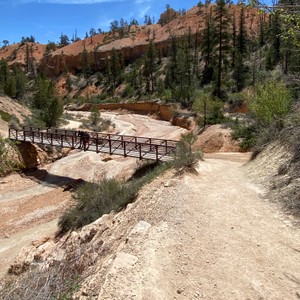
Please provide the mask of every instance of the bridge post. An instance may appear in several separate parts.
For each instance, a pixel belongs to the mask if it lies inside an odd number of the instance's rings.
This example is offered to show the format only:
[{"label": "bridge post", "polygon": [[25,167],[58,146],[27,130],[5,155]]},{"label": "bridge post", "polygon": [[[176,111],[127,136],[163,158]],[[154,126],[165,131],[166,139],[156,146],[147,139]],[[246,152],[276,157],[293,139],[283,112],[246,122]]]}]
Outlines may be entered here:
[{"label": "bridge post", "polygon": [[98,146],[99,144],[98,135],[97,133],[96,142],[96,153],[99,153]]},{"label": "bridge post", "polygon": [[142,157],[141,145],[139,142],[138,146],[139,144],[139,158],[141,161]]},{"label": "bridge post", "polygon": [[26,138],[25,127],[23,127],[23,140],[26,141]]},{"label": "bridge post", "polygon": [[156,155],[156,161],[158,162],[159,161],[158,156],[158,145],[155,145]]},{"label": "bridge post", "polygon": [[75,140],[74,142],[75,137],[73,135],[72,137],[72,149],[76,148],[75,147]]},{"label": "bridge post", "polygon": [[126,148],[126,142],[123,141],[123,136],[122,139],[122,144],[124,151],[124,157],[127,157]]},{"label": "bridge post", "polygon": [[39,133],[41,134],[41,143],[43,144],[44,137],[44,133],[43,132]]},{"label": "bridge post", "polygon": [[[112,153],[112,147],[110,137],[109,138],[109,150],[110,156]],[[109,136],[110,136],[110,135],[109,134]]]},{"label": "bridge post", "polygon": [[65,136],[61,135],[61,145],[62,149],[64,145],[63,142],[63,137]]}]

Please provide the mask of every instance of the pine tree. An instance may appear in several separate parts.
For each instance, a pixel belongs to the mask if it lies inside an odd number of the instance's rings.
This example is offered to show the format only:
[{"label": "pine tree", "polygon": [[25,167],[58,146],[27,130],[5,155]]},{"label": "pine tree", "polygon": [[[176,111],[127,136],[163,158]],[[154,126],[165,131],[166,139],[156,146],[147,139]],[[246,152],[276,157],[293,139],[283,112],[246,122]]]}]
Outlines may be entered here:
[{"label": "pine tree", "polygon": [[69,37],[66,35],[62,33],[61,32],[60,41],[60,45],[66,46],[70,44]]},{"label": "pine tree", "polygon": [[155,79],[155,73],[157,69],[157,65],[156,62],[157,56],[155,47],[153,42],[151,40],[149,44],[148,50],[145,57],[144,71],[144,75],[146,79],[146,90],[152,94],[154,92],[156,84]]},{"label": "pine tree", "polygon": [[29,44],[26,44],[26,70],[28,74],[30,70],[30,53]]},{"label": "pine tree", "polygon": [[235,65],[237,43],[236,26],[236,21],[235,10],[234,10],[232,18],[233,18],[232,21],[232,67],[236,66]]},{"label": "pine tree", "polygon": [[269,42],[270,44],[269,49],[267,54],[266,69],[268,70],[272,70],[279,62],[281,58],[280,52],[281,44],[281,30],[280,17],[278,12],[275,12],[270,18]]},{"label": "pine tree", "polygon": [[18,99],[22,99],[25,93],[27,84],[27,79],[23,71],[19,69],[17,69],[15,73],[16,83],[16,98]]},{"label": "pine tree", "polygon": [[214,9],[215,15],[214,20],[216,25],[217,37],[217,51],[216,53],[217,57],[216,88],[215,93],[218,98],[222,98],[222,73],[224,68],[224,64],[226,64],[227,56],[229,52],[230,48],[230,42],[229,27],[230,21],[228,11],[225,0],[217,0],[216,5]]},{"label": "pine tree", "polygon": [[12,98],[16,98],[17,93],[16,80],[15,76],[12,74],[10,75],[9,75],[7,80],[4,86],[4,90],[5,94],[11,97]]},{"label": "pine tree", "polygon": [[171,39],[171,44],[169,54],[169,61],[167,69],[167,73],[165,82],[167,87],[171,89],[173,89],[176,84],[176,78],[177,60],[178,44],[176,36],[172,36]]},{"label": "pine tree", "polygon": [[279,15],[281,28],[280,29],[280,52],[284,73],[286,74],[290,72],[300,72],[300,49],[299,51],[300,43],[300,15],[299,0],[280,0],[278,4],[283,7],[274,13]]},{"label": "pine tree", "polygon": [[205,26],[202,32],[202,42],[200,45],[200,49],[204,62],[204,69],[202,73],[202,79],[201,83],[204,85],[210,83],[213,78],[213,69],[214,71],[213,64],[214,50],[216,43],[216,33],[214,23],[212,17],[212,12],[211,10],[206,12]]},{"label": "pine tree", "polygon": [[245,21],[245,15],[244,8],[245,10],[244,4],[242,4],[240,5],[241,9],[240,11],[239,26],[239,33],[237,37],[237,48],[239,55],[240,53],[242,57],[244,56],[247,50],[247,33]]},{"label": "pine tree", "polygon": [[84,49],[83,49],[81,58],[82,62],[82,70],[84,74],[84,75],[88,75],[90,72],[90,67],[89,56],[85,46],[85,40],[83,43]]},{"label": "pine tree", "polygon": [[3,59],[1,59],[0,62],[0,91],[3,91],[6,81],[7,82],[9,75],[9,71],[7,61]]},{"label": "pine tree", "polygon": [[55,85],[51,80],[45,79],[41,77],[38,77],[35,82],[34,90],[33,103],[33,107],[39,110],[41,119],[45,124],[48,127],[56,126],[60,117],[63,112],[63,106],[61,102],[58,97],[57,91]]},{"label": "pine tree", "polygon": [[111,66],[111,71],[113,82],[113,86],[116,87],[118,81],[120,76],[121,72],[120,60],[118,55],[115,49],[115,48],[112,49]]},{"label": "pine tree", "polygon": [[238,28],[238,33],[236,41],[235,48],[233,51],[235,52],[235,58],[236,60],[234,66],[233,79],[235,80],[236,84],[236,89],[237,91],[241,91],[245,86],[246,79],[248,74],[248,69],[245,65],[244,61],[246,57],[247,51],[247,33],[245,23],[245,21],[244,4],[240,4],[240,12]]}]

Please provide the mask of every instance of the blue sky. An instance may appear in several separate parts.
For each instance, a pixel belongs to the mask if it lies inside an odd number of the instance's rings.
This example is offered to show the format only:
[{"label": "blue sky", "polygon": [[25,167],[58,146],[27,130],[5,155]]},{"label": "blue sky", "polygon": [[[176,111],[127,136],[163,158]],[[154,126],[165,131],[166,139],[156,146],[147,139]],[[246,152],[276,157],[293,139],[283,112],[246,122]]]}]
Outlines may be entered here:
[{"label": "blue sky", "polygon": [[0,46],[3,40],[7,40],[11,43],[20,41],[22,36],[26,37],[32,35],[41,43],[46,43],[49,41],[57,42],[61,33],[66,34],[71,38],[76,29],[79,37],[83,38],[86,32],[93,28],[97,29],[108,30],[111,21],[123,18],[128,21],[133,18],[137,19],[141,23],[143,23],[145,14],[155,17],[155,23],[159,18],[160,13],[164,11],[167,4],[177,10],[183,8],[188,9],[196,5],[199,0],[131,0],[127,1],[123,0],[0,0],[0,9],[1,13],[0,22]]}]

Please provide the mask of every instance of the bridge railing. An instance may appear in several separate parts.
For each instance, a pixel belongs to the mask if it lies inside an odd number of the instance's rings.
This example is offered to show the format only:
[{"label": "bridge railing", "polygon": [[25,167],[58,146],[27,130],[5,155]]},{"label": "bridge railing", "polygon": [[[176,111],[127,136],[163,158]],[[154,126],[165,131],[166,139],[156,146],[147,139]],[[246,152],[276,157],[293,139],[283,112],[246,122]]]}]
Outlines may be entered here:
[{"label": "bridge railing", "polygon": [[[176,147],[178,141],[176,140],[163,139],[157,138],[141,137],[128,135],[124,135],[105,133],[89,131],[84,131],[89,134],[91,138],[96,138],[116,140],[133,141],[137,143],[149,143],[155,145],[161,145],[172,146]],[[28,132],[28,131],[33,132],[43,132],[55,134],[58,134],[66,136],[73,136],[78,137],[78,135],[79,131],[61,129],[53,128],[46,128],[46,129],[31,127],[26,126],[22,128],[22,130]]]},{"label": "bridge railing", "polygon": [[169,160],[172,158],[172,154],[175,152],[178,141],[144,137],[140,137],[125,135],[112,134],[92,132],[88,132],[90,137],[86,145],[84,145],[82,138],[78,135],[78,131],[59,129],[45,129],[29,127],[23,127],[23,129],[18,129],[11,127],[9,130],[9,138],[13,140],[24,141],[29,141],[33,143],[62,147],[75,148],[85,147],[86,149],[91,151],[109,153],[110,155],[115,154],[119,155],[137,157],[141,159],[145,158],[157,160]]}]

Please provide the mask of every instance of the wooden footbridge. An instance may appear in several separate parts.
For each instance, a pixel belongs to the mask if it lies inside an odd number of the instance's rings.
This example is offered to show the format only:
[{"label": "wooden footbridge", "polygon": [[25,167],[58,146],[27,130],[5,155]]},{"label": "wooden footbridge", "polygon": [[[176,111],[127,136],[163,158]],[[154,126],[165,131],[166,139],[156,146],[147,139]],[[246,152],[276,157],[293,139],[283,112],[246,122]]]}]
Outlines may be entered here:
[{"label": "wooden footbridge", "polygon": [[25,141],[37,144],[55,146],[74,149],[79,147],[85,151],[91,151],[105,153],[119,155],[139,158],[160,161],[169,161],[173,159],[173,153],[175,152],[178,141],[153,138],[103,133],[89,132],[88,131],[89,137],[84,140],[79,131],[56,129],[44,129],[29,127],[23,127],[23,129],[18,129],[10,127],[9,130],[9,139],[16,141]]}]

